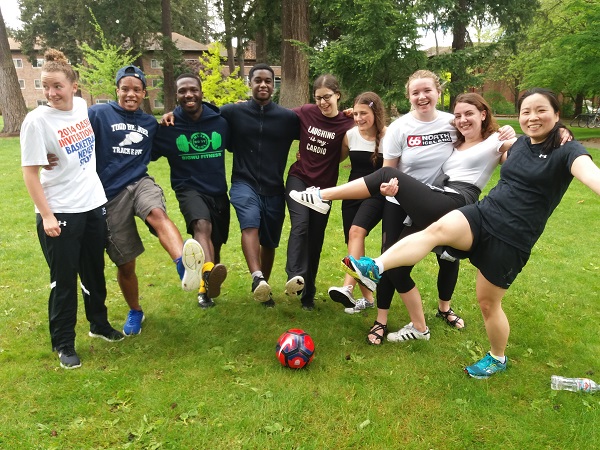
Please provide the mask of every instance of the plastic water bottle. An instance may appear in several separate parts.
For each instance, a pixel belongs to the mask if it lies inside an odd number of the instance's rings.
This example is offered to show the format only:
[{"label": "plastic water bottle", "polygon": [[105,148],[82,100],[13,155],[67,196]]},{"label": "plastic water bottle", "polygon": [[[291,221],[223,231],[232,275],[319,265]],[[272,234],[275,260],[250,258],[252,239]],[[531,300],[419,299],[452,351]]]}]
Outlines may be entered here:
[{"label": "plastic water bottle", "polygon": [[551,375],[551,389],[556,390],[566,390],[576,392],[581,392],[592,393],[600,391],[600,386],[592,380],[587,378],[569,378],[555,375]]}]

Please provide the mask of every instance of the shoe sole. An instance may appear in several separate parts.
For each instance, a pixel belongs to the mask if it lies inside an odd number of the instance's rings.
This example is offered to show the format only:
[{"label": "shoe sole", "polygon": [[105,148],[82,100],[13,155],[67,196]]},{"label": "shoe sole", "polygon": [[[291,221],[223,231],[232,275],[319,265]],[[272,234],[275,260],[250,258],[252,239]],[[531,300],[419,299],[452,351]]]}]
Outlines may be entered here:
[{"label": "shoe sole", "polygon": [[227,271],[226,267],[222,264],[216,264],[211,271],[208,278],[207,292],[207,296],[212,299],[213,298],[217,298],[220,294],[220,289],[222,284],[227,276]]},{"label": "shoe sole", "polygon": [[271,292],[271,288],[269,284],[265,282],[262,282],[254,289],[253,294],[254,300],[258,301],[259,302],[265,302],[269,300],[269,296]]},{"label": "shoe sole", "polygon": [[286,282],[285,289],[285,294],[289,296],[297,295],[301,291],[304,289],[304,280],[302,276],[295,276]]},{"label": "shoe sole", "polygon": [[198,242],[192,239],[188,239],[184,244],[182,252],[182,260],[185,270],[182,280],[182,289],[185,291],[194,291],[199,290],[201,278],[201,269],[204,263],[205,257],[203,249]]},{"label": "shoe sole", "polygon": [[64,365],[61,361],[60,366],[62,368],[68,370],[80,368],[82,365],[81,363],[77,365],[74,365],[70,366]]},{"label": "shoe sole", "polygon": [[145,315],[143,315],[140,324],[140,328],[139,332],[135,333],[131,333],[129,334],[125,332],[125,329],[123,329],[123,333],[125,337],[138,335],[141,334],[142,330],[141,324],[145,321]]},{"label": "shoe sole", "polygon": [[100,338],[108,342],[117,342],[121,341],[125,339],[125,338],[124,334],[121,338],[115,339],[111,339],[103,335],[94,333],[90,331],[89,334],[88,332],[89,337],[96,338]]},{"label": "shoe sole", "polygon": [[499,373],[501,373],[505,371],[506,369],[499,370],[492,373],[488,375],[479,375],[471,374],[465,367],[464,372],[470,377],[476,379],[487,379]]},{"label": "shoe sole", "polygon": [[[368,289],[373,292],[377,289],[377,284],[371,280],[365,277],[358,271],[356,269],[351,262],[346,258],[344,258],[341,263],[344,271],[362,285]],[[350,266],[347,265],[350,264]]]},{"label": "shoe sole", "polygon": [[346,308],[354,308],[356,304],[353,302],[351,300],[348,296],[338,290],[334,289],[335,288],[330,288],[328,291],[329,297],[330,295],[331,300],[341,304]]},{"label": "shoe sole", "polygon": [[[308,198],[305,200],[301,194],[297,191],[291,191],[289,195],[294,201],[305,206],[322,214],[326,214],[329,212],[331,205],[324,206],[320,206],[315,204],[313,198],[317,194],[305,194]],[[320,203],[322,200],[317,198]]]}]

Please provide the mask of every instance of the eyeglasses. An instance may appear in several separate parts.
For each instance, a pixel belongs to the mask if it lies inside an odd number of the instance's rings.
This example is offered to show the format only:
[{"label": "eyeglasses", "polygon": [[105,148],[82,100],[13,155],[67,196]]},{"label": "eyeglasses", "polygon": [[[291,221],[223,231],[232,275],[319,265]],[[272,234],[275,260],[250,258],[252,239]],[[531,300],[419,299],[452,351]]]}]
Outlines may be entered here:
[{"label": "eyeglasses", "polygon": [[328,95],[320,96],[314,96],[316,103],[318,103],[322,100],[325,100],[326,102],[330,100],[334,94],[326,94]]}]

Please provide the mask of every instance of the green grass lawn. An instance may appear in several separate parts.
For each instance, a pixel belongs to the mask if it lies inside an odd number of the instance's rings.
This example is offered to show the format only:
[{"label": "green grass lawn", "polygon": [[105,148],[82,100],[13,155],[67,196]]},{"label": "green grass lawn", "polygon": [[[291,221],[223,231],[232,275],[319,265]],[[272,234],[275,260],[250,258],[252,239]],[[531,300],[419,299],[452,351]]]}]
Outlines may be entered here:
[{"label": "green grass lawn", "polygon": [[[463,263],[453,305],[466,321],[466,329],[458,333],[436,317],[435,259],[430,256],[413,271],[422,294],[432,340],[372,347],[365,343],[366,333],[374,319],[375,311],[353,316],[344,314],[340,305],[328,300],[327,288],[344,280],[338,262],[345,254],[339,201],[333,206],[317,282],[317,308],[312,313],[301,311],[299,301],[283,295],[286,242],[290,227],[287,220],[271,281],[277,308],[268,311],[251,299],[249,274],[240,248],[240,233],[233,209],[230,238],[221,255],[230,272],[214,308],[205,312],[196,306],[195,294],[181,291],[174,266],[156,239],[140,226],[147,251],[137,260],[142,302],[147,318],[141,335],[116,343],[90,339],[82,306],[79,315],[76,344],[84,367],[71,371],[62,370],[50,348],[47,320],[48,272],[35,234],[33,207],[22,182],[18,138],[0,138],[0,183],[3,198],[0,221],[0,448],[79,449],[343,449],[418,449],[491,448],[530,449],[600,448],[600,396],[550,391],[550,375],[587,376],[600,381],[600,340],[598,336],[600,277],[598,232],[599,198],[575,180],[533,250],[532,258],[505,297],[504,306],[512,327],[508,350],[509,370],[488,380],[469,379],[461,368],[479,358],[489,349],[474,291],[475,270],[467,260]],[[292,326],[307,330],[316,342],[316,357],[309,368],[298,371],[282,368],[274,356],[278,336]],[[112,323],[120,329],[128,311],[115,280],[115,268],[107,258],[108,306]],[[181,230],[184,224],[169,184],[166,161],[151,163],[150,172],[164,188],[171,216]],[[389,317],[392,332],[408,322],[408,315],[396,297]],[[368,255],[379,254],[380,228],[375,229],[367,241]],[[344,164],[340,180],[348,178],[348,164]],[[600,152],[591,150],[597,162]]]},{"label": "green grass lawn", "polygon": [[[573,133],[576,139],[581,140],[596,138],[600,138],[600,128],[583,128],[575,126],[570,126],[571,119],[564,119],[563,122]],[[496,119],[500,125],[511,125],[515,129],[516,133],[521,134],[522,132],[518,121],[516,118],[512,119],[502,118]]]}]

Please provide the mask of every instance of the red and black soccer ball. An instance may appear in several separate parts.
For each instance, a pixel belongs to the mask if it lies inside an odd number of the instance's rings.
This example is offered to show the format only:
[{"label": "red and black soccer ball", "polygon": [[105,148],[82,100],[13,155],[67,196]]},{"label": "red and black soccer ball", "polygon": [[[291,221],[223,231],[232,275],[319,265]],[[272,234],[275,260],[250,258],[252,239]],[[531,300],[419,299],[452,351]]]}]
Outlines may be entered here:
[{"label": "red and black soccer ball", "polygon": [[303,330],[299,329],[290,329],[281,335],[276,346],[276,357],[283,366],[295,369],[299,369],[307,366],[312,360],[314,356],[315,348],[314,342],[310,335]]}]

